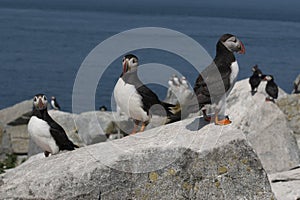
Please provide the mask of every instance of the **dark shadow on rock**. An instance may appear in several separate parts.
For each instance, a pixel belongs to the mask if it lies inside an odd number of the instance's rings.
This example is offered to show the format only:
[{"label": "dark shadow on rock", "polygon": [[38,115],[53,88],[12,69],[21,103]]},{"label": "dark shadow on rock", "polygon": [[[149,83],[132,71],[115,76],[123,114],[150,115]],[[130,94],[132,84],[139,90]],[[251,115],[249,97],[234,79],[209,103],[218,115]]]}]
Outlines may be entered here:
[{"label": "dark shadow on rock", "polygon": [[197,131],[204,127],[205,126],[209,124],[209,122],[205,121],[203,117],[199,117],[199,118],[194,119],[194,121],[187,125],[186,126],[187,129],[191,131]]},{"label": "dark shadow on rock", "polygon": [[14,126],[22,125],[27,124],[28,124],[29,121],[32,115],[32,111],[31,111],[29,112],[28,112],[24,114],[18,118],[8,123],[7,125]]}]

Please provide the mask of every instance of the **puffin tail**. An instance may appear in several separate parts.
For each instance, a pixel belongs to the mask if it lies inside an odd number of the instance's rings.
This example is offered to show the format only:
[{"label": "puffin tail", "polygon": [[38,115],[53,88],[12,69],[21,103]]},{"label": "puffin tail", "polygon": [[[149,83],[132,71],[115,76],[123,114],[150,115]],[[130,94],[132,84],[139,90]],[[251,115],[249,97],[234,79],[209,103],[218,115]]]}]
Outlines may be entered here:
[{"label": "puffin tail", "polygon": [[178,103],[175,105],[163,102],[162,101],[162,106],[166,109],[167,113],[167,120],[165,124],[167,124],[179,121],[181,120],[181,107],[179,103]]}]

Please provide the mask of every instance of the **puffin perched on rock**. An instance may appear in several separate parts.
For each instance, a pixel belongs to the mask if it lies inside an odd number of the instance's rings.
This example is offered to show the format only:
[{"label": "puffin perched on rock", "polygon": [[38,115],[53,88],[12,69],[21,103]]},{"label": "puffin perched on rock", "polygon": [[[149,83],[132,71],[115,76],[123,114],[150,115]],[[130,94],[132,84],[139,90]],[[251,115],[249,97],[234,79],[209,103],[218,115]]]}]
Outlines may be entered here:
[{"label": "puffin perched on rock", "polygon": [[61,108],[56,99],[56,97],[52,96],[51,99],[51,105],[54,110],[61,110]]},{"label": "puffin perched on rock", "polygon": [[257,65],[255,65],[252,69],[253,75],[249,78],[249,82],[251,87],[251,91],[252,97],[257,91],[257,89],[263,77],[262,71],[259,69]]},{"label": "puffin perched on rock", "polygon": [[28,124],[28,131],[30,136],[37,145],[43,150],[46,157],[48,157],[50,153],[53,155],[58,153],[61,150],[73,150],[79,147],[73,143],[73,142],[69,140],[63,128],[56,122],[52,119],[48,113],[47,108],[47,97],[43,94],[36,94],[33,100],[33,112]]},{"label": "puffin perched on rock", "polygon": [[120,77],[115,86],[114,91],[114,97],[117,105],[121,111],[134,120],[134,127],[131,134],[135,134],[140,123],[143,123],[139,131],[142,132],[148,124],[151,118],[150,108],[155,105],[159,105],[163,107],[168,118],[171,118],[174,114],[172,110],[175,106],[171,104],[160,101],[157,95],[151,90],[142,83],[137,75],[137,71],[139,63],[138,59],[134,54],[129,54],[124,56],[122,63],[123,67],[123,71]]},{"label": "puffin perched on rock", "polygon": [[[215,111],[214,121],[216,125],[226,125],[231,123],[228,117],[226,117],[219,121],[218,115],[222,108],[222,106],[225,102],[226,97],[232,89],[236,81],[239,69],[237,61],[234,54],[236,52],[241,54],[245,54],[245,48],[242,42],[235,36],[231,34],[223,34],[220,38],[216,46],[216,55],[213,61],[199,76],[196,80],[194,87],[194,92],[197,96],[199,107],[201,110],[205,105],[215,103],[216,104]],[[210,121],[212,119],[206,114],[206,109],[203,109],[202,112],[206,121]]]},{"label": "puffin perched on rock", "polygon": [[295,80],[293,86],[294,84],[294,88],[292,93],[297,94],[299,94],[300,92],[300,73]]},{"label": "puffin perched on rock", "polygon": [[275,101],[275,99],[279,98],[278,97],[278,87],[276,83],[274,81],[274,77],[271,75],[267,75],[264,77],[264,81],[268,81],[267,82],[265,89],[266,93],[269,95],[266,99],[266,101],[276,102]]}]

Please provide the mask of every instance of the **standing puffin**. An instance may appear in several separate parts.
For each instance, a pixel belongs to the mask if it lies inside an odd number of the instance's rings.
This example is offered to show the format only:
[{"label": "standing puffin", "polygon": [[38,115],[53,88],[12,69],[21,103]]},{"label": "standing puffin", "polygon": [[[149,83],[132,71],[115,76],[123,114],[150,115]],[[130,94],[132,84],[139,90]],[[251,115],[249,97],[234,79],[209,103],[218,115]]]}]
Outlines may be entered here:
[{"label": "standing puffin", "polygon": [[122,63],[123,67],[123,71],[120,77],[115,86],[114,91],[114,95],[116,103],[119,109],[123,112],[128,116],[134,120],[134,127],[131,134],[135,134],[140,123],[143,123],[139,131],[142,132],[148,124],[151,118],[150,109],[152,106],[157,104],[162,106],[166,110],[167,117],[171,117],[173,115],[172,108],[174,105],[160,101],[157,95],[151,90],[142,83],[139,78],[137,74],[138,64],[138,59],[134,54],[129,54],[124,56]]},{"label": "standing puffin", "polygon": [[52,96],[51,99],[51,105],[54,110],[61,110],[61,109],[56,99],[56,97]]},{"label": "standing puffin", "polygon": [[278,96],[278,87],[276,83],[275,84],[274,79],[272,75],[266,75],[264,78],[265,82],[266,80],[267,82],[265,90],[268,95],[269,95],[266,99],[266,101],[270,101],[275,102],[275,98],[276,100]]},{"label": "standing puffin", "polygon": [[46,157],[48,157],[50,153],[53,155],[58,153],[61,150],[73,150],[79,147],[71,142],[68,138],[63,128],[50,117],[47,110],[47,97],[43,94],[36,94],[33,100],[33,112],[28,124],[28,131],[30,136],[37,145],[43,150]]},{"label": "standing puffin", "polygon": [[[227,116],[222,120],[218,120],[218,115],[227,96],[232,89],[236,81],[239,69],[237,61],[234,55],[235,52],[242,54],[246,53],[245,52],[245,48],[242,42],[235,36],[231,34],[223,34],[217,43],[216,48],[216,55],[212,63],[200,74],[196,80],[194,87],[194,91],[196,95],[199,105],[200,110],[207,104],[212,104],[212,99],[214,100],[213,102],[216,103],[214,122],[218,125],[226,125],[231,123]],[[202,109],[205,121],[210,121],[210,117],[208,117],[206,113],[206,109]],[[218,79],[221,75],[222,82]]]},{"label": "standing puffin", "polygon": [[257,65],[256,64],[253,68],[252,66],[253,75],[249,78],[249,82],[251,87],[251,91],[252,97],[257,91],[257,89],[263,77],[261,70],[259,69]]}]

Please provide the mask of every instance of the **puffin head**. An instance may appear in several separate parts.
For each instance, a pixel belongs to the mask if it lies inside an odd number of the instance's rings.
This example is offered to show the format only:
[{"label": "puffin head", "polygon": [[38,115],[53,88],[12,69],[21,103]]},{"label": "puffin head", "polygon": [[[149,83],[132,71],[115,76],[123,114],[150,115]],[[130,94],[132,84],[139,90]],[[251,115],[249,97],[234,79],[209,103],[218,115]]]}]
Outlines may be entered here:
[{"label": "puffin head", "polygon": [[228,50],[232,52],[236,52],[240,54],[245,54],[245,48],[242,42],[235,36],[231,34],[223,34],[219,40]]},{"label": "puffin head", "polygon": [[53,95],[51,98],[51,100],[55,100],[56,99]]},{"label": "puffin head", "polygon": [[252,67],[252,72],[254,72],[258,70],[258,65],[256,65]]},{"label": "puffin head", "polygon": [[43,94],[38,94],[34,96],[33,100],[33,104],[34,108],[38,110],[42,110],[47,109],[47,97]]},{"label": "puffin head", "polygon": [[270,81],[274,80],[274,79],[272,75],[266,75],[263,80],[266,81]]},{"label": "puffin head", "polygon": [[123,59],[122,63],[123,67],[123,74],[124,74],[129,71],[136,71],[138,66],[138,59],[135,55],[131,54],[128,54],[124,56]]}]

